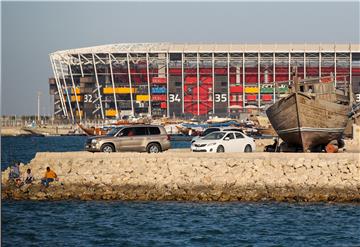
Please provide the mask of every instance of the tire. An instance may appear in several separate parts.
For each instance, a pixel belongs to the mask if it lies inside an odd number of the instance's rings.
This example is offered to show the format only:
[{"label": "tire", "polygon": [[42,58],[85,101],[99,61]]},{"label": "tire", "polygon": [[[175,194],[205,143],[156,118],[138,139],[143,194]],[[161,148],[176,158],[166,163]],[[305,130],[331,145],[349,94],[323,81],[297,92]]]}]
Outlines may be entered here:
[{"label": "tire", "polygon": [[148,153],[157,153],[162,152],[161,147],[159,144],[155,143],[150,143],[147,147],[146,149]]},{"label": "tire", "polygon": [[114,147],[112,144],[103,144],[101,147],[101,152],[108,153],[115,152],[115,148]]},{"label": "tire", "polygon": [[249,144],[247,145],[246,146],[244,150],[244,152],[252,152],[252,148]]},{"label": "tire", "polygon": [[340,148],[344,148],[345,147],[345,143],[344,139],[339,139],[338,142],[338,147]]},{"label": "tire", "polygon": [[223,146],[221,145],[220,144],[217,148],[216,152],[219,153],[225,152],[225,150]]}]

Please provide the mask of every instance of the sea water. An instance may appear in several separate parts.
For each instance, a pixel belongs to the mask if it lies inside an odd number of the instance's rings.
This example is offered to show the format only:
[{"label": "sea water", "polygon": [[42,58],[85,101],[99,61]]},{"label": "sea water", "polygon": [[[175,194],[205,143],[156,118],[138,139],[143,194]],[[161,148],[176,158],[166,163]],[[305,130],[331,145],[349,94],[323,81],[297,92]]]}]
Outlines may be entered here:
[{"label": "sea water", "polygon": [[[213,202],[209,203],[177,202],[80,201],[18,201],[6,200],[2,202],[2,218],[1,237],[2,246],[138,246],[360,246],[360,204],[337,204],[321,203],[317,204],[301,203],[278,203],[274,202],[260,203],[251,203],[237,202],[225,203]],[[1,154],[2,170],[6,168],[12,160],[17,160],[27,163],[40,151],[76,151],[83,150],[85,137],[3,137],[1,141]]]},{"label": "sea water", "polygon": [[[19,161],[23,163],[27,163],[31,161],[35,156],[37,152],[54,152],[77,151],[83,151],[87,137],[85,136],[51,136],[47,137],[25,136],[19,137],[1,137],[1,168],[2,170],[6,169],[9,165],[15,161]],[[182,148],[190,148],[190,142],[184,141],[171,141],[171,148],[175,149]]]}]

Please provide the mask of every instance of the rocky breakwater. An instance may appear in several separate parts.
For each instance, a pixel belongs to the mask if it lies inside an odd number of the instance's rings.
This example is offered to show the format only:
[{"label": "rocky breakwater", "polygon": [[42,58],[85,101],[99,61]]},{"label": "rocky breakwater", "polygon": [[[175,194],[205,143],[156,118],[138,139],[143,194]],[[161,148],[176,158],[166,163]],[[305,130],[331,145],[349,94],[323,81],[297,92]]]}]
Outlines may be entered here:
[{"label": "rocky breakwater", "polygon": [[[256,201],[265,200],[288,201],[321,201],[360,202],[360,157],[358,153],[317,154],[313,153],[255,153],[217,154],[195,153],[180,151],[170,151],[159,154],[119,153],[110,154],[79,152],[55,153],[39,153],[29,164],[19,166],[23,175],[27,168],[31,168],[36,179],[35,183],[17,188],[7,182],[9,170],[2,172],[2,199],[56,200],[69,199],[94,200],[104,199],[137,200],[182,200],[205,201]],[[59,175],[59,181],[53,183],[46,189],[38,183],[48,165]]]}]

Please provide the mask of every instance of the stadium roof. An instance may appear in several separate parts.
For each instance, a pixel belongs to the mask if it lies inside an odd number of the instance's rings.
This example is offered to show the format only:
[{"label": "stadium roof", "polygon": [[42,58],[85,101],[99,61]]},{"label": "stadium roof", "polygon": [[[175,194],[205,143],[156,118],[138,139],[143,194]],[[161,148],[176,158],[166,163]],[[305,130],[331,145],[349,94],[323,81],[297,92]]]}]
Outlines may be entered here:
[{"label": "stadium roof", "polygon": [[78,54],[101,53],[138,53],[175,52],[222,52],[226,53],[231,52],[321,52],[351,52],[349,51],[360,52],[360,44],[308,44],[304,43],[300,44],[291,44],[293,43],[285,44],[233,44],[201,43],[197,44],[177,43],[121,43],[119,44],[113,44],[96,46],[81,48],[57,51],[49,55],[53,58],[63,58],[70,55]]}]

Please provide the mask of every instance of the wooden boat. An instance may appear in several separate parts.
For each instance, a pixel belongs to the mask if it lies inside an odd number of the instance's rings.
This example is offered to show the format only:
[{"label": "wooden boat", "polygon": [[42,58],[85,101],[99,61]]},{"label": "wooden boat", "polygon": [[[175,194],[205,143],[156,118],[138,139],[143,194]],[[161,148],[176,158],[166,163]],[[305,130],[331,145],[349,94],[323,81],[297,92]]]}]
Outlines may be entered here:
[{"label": "wooden boat", "polygon": [[297,147],[301,149],[305,152],[319,148],[323,148],[331,142],[340,140],[347,124],[348,120],[348,114],[351,109],[349,97],[349,92],[337,90],[331,81],[324,83],[318,80],[316,83],[307,83],[299,84],[299,80],[296,75],[294,79],[294,86],[293,91],[286,97],[278,101],[267,109],[266,113],[273,127],[282,140],[289,146]]},{"label": "wooden boat", "polygon": [[147,121],[143,119],[139,119],[132,122],[131,122],[128,120],[119,120],[112,124],[108,126],[98,127],[93,127],[88,128],[79,123],[77,123],[77,124],[82,131],[88,136],[98,136],[105,135],[112,129],[116,126],[123,126],[130,125],[145,124],[143,123]]},{"label": "wooden boat", "polygon": [[79,128],[88,136],[97,136],[106,135],[111,128],[103,128],[93,127],[87,128],[82,125],[83,124],[78,123]]},{"label": "wooden boat", "polygon": [[276,136],[277,134],[275,130],[274,130],[272,126],[271,126],[267,128],[263,127],[258,127],[256,128],[259,134],[263,135],[272,136]]}]

